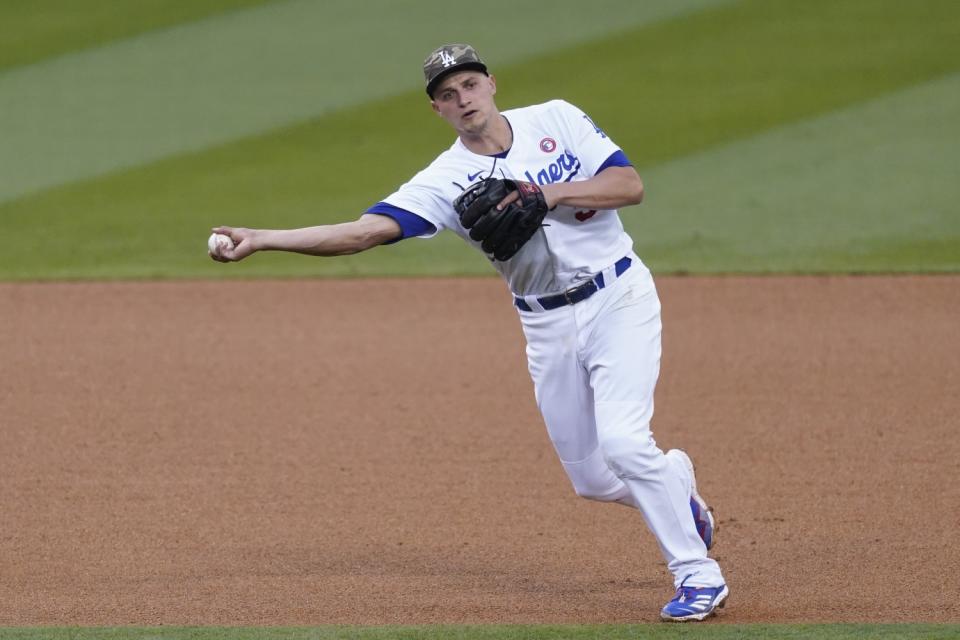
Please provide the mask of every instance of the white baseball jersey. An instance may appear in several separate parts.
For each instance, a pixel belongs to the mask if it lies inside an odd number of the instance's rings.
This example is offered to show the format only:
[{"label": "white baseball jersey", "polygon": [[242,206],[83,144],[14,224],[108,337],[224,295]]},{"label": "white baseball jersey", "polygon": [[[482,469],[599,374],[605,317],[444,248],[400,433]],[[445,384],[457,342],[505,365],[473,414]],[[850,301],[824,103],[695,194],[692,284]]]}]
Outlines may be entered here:
[{"label": "white baseball jersey", "polygon": [[[389,214],[392,207],[415,214],[432,225],[434,229],[418,230],[419,237],[430,237],[443,229],[450,229],[479,250],[479,243],[471,240],[451,204],[471,183],[491,175],[541,184],[587,180],[606,167],[630,165],[625,155],[582,111],[561,99],[542,104],[502,112],[512,129],[514,142],[508,151],[495,157],[476,154],[468,149],[459,139],[426,168],[368,212]],[[625,232],[616,210],[591,211],[559,205],[547,214],[541,228],[511,260],[491,262],[503,276],[514,294],[520,296],[556,293],[578,284],[611,265],[631,251],[633,241]]]}]

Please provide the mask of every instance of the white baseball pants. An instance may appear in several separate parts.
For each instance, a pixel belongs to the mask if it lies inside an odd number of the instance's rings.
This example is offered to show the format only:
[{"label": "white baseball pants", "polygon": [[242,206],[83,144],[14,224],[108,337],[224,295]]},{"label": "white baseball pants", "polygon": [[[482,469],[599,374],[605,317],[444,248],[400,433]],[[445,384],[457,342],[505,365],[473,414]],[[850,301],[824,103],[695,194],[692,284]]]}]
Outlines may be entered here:
[{"label": "white baseball pants", "polygon": [[639,509],[662,551],[677,588],[685,578],[687,586],[712,587],[725,583],[718,564],[707,556],[707,550],[696,529],[690,507],[690,480],[686,469],[667,458],[657,446],[650,429],[661,354],[661,324],[659,299],[649,270],[633,255],[633,264],[623,275],[584,301],[548,311],[518,311],[527,341],[527,356],[537,401],[550,437],[577,494],[590,499],[622,503]]}]

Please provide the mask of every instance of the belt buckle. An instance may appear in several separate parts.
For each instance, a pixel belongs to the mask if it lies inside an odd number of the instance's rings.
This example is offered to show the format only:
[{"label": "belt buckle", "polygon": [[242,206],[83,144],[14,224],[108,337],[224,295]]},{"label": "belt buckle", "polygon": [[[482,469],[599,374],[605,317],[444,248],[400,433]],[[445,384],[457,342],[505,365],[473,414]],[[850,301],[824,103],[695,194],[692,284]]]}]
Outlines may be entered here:
[{"label": "belt buckle", "polygon": [[580,292],[594,282],[592,280],[588,280],[575,287],[565,290],[562,295],[569,306],[583,300],[581,299],[576,300],[571,299],[571,296],[576,294]]}]

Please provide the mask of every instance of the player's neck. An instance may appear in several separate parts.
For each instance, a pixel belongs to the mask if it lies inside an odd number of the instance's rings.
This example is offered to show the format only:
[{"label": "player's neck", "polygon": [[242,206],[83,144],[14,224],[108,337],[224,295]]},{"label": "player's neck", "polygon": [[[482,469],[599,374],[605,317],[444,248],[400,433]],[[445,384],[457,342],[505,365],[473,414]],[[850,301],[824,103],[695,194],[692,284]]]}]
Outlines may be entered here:
[{"label": "player's neck", "polygon": [[490,124],[478,132],[460,132],[460,138],[462,142],[471,152],[481,155],[495,155],[505,152],[512,146],[513,138],[512,128],[506,119],[498,112]]}]

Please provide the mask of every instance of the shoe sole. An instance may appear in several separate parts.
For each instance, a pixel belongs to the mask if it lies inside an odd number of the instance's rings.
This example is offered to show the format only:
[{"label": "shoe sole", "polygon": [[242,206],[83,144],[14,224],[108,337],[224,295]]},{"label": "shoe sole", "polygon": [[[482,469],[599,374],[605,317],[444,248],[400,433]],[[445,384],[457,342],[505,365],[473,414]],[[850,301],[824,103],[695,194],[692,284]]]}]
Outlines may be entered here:
[{"label": "shoe sole", "polygon": [[671,622],[689,622],[702,621],[717,614],[717,610],[724,608],[729,595],[729,589],[725,587],[719,598],[717,603],[709,610],[701,613],[691,614],[686,616],[674,617],[668,615],[661,612],[660,616],[662,621]]},{"label": "shoe sole", "polygon": [[691,498],[695,500],[700,507],[701,511],[706,514],[710,521],[712,532],[710,543],[707,547],[708,551],[715,546],[720,526],[713,508],[708,506],[706,502],[698,492],[696,481],[695,468],[688,454],[681,449],[672,449],[670,452],[679,457],[684,464],[688,471],[691,479]]}]

